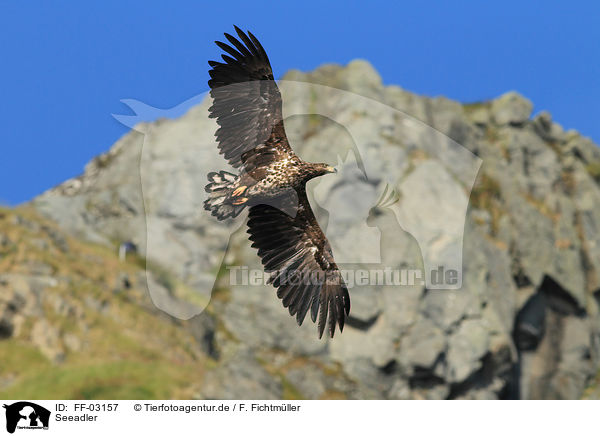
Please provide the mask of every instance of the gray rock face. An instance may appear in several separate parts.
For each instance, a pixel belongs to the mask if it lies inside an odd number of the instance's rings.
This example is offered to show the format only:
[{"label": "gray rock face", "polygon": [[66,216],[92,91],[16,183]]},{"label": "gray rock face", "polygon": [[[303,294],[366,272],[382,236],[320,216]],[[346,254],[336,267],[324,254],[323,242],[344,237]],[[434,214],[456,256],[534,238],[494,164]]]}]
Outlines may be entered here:
[{"label": "gray rock face", "polygon": [[[111,150],[88,165],[84,174],[38,197],[32,204],[77,236],[105,244],[129,240],[135,242],[149,261],[149,269],[166,269],[197,296],[191,309],[156,284],[157,296],[169,314],[185,319],[208,307],[214,315],[214,341],[208,346],[218,365],[209,371],[198,397],[205,398],[452,398],[579,398],[598,372],[600,359],[600,191],[594,169],[600,162],[599,147],[574,132],[566,132],[544,111],[531,120],[532,102],[512,91],[489,102],[462,105],[444,98],[423,98],[395,86],[386,86],[368,62],[356,61],[345,67],[328,65],[306,74],[292,70],[281,83],[288,136],[298,154],[306,160],[339,163],[340,174],[309,183],[311,203],[343,270],[416,270],[421,283],[351,283],[352,312],[343,334],[319,341],[310,320],[299,328],[268,285],[231,283],[229,271],[221,269],[216,287],[214,277],[222,264],[260,269],[260,264],[243,231],[244,219],[218,224],[201,209],[206,172],[227,167],[216,151],[214,121],[207,118],[206,100],[179,119],[143,124],[117,142]],[[434,289],[430,266],[451,265],[462,273],[460,289]],[[384,207],[376,206],[386,184],[400,195],[397,203]],[[12,323],[9,312],[0,315]]]},{"label": "gray rock face", "polygon": [[0,340],[20,335],[28,319],[37,319],[32,327],[29,339],[33,345],[39,349],[42,354],[52,361],[59,362],[64,358],[64,350],[58,329],[48,323],[44,316],[42,299],[46,288],[56,287],[57,283],[54,278],[34,275],[8,274],[0,274]]},{"label": "gray rock face", "polygon": [[282,390],[281,383],[272,377],[256,359],[252,352],[245,349],[239,351],[216,370],[207,377],[201,393],[202,398],[231,400],[238,399],[279,399],[282,395]]},{"label": "gray rock face", "polygon": [[37,346],[44,355],[49,359],[55,362],[60,362],[64,357],[64,350],[61,343],[59,330],[49,324],[47,320],[43,319],[34,324],[31,334],[31,340],[33,344]]},{"label": "gray rock face", "polygon": [[492,116],[495,122],[500,125],[511,124],[521,124],[529,119],[533,106],[531,102],[522,96],[515,92],[509,92],[492,101],[491,108]]}]

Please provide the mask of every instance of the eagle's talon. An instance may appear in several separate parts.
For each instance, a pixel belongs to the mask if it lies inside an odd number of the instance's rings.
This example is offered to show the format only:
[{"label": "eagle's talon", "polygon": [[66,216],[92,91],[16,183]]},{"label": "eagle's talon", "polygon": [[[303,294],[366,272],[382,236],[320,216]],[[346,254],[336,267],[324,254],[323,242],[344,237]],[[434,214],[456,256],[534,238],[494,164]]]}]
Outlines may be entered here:
[{"label": "eagle's talon", "polygon": [[239,196],[244,193],[247,188],[247,186],[240,186],[233,191],[232,196],[236,197]]}]

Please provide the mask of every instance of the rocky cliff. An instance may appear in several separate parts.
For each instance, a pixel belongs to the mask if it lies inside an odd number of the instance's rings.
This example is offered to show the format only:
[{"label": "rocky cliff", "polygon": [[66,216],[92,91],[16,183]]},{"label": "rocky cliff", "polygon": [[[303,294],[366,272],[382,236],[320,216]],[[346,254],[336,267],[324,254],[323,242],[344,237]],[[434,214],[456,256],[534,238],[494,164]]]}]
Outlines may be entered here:
[{"label": "rocky cliff", "polygon": [[[161,280],[160,276],[147,275],[139,257],[133,255],[121,262],[112,248],[83,242],[73,238],[28,207],[22,207],[17,210],[0,209],[0,398],[61,399],[130,398],[191,398],[200,388],[205,370],[211,365],[204,333],[208,317],[198,317],[184,324],[158,310],[147,295],[147,280]],[[166,292],[161,298],[176,304],[176,298]]]},{"label": "rocky cliff", "polygon": [[[577,398],[596,395],[593,387],[600,363],[600,148],[576,132],[563,130],[545,111],[532,116],[532,102],[512,91],[491,101],[463,105],[447,99],[418,96],[396,86],[386,86],[367,62],[355,61],[346,66],[326,65],[311,73],[289,72],[282,86],[285,114],[313,114],[292,116],[286,122],[288,134],[298,153],[307,160],[337,162],[346,169],[338,178],[324,179],[312,188],[312,200],[320,220],[343,263],[367,264],[375,257],[384,265],[422,269],[428,258],[453,246],[444,224],[455,219],[458,204],[465,202],[461,289],[439,290],[426,286],[362,286],[351,289],[352,313],[344,333],[331,340],[318,340],[310,321],[299,329],[269,286],[238,286],[229,282],[226,266],[261,267],[244,234],[243,220],[218,225],[201,208],[207,171],[227,168],[216,152],[214,120],[208,119],[206,100],[177,119],[141,124],[87,166],[84,174],[53,189],[32,201],[36,209],[74,237],[110,247],[123,241],[136,242],[151,274],[146,281],[154,304],[174,316],[183,332],[192,329],[203,341],[193,362],[210,359],[204,377],[198,376],[193,396],[203,398],[371,398],[398,399]],[[385,185],[393,187],[400,197],[393,210],[372,208]],[[85,286],[64,282],[65,292],[81,293],[81,304],[85,306]],[[377,244],[362,235],[375,231],[382,236]],[[70,359],[48,355],[59,367]],[[349,210],[347,204],[357,198],[362,200]],[[152,327],[152,337],[163,328]],[[114,308],[125,303],[114,299]]]}]

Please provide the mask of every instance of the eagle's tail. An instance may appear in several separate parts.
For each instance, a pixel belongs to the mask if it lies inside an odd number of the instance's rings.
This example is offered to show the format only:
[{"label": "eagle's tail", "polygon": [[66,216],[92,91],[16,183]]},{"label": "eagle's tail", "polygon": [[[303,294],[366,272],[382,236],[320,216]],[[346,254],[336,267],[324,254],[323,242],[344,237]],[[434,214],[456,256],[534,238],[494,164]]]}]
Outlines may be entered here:
[{"label": "eagle's tail", "polygon": [[237,178],[236,175],[223,171],[217,172],[212,172],[208,174],[208,179],[210,183],[206,185],[205,190],[208,194],[208,198],[204,201],[204,209],[211,211],[212,215],[217,217],[218,220],[223,220],[229,217],[236,217],[244,208],[246,204],[240,204],[236,205],[232,203],[232,195]]}]

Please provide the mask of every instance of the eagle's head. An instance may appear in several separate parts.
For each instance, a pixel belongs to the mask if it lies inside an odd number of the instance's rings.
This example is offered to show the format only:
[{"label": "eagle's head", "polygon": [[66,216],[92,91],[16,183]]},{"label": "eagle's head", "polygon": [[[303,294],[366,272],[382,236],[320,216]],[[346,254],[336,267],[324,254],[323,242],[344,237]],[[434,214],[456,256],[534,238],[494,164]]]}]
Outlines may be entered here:
[{"label": "eagle's head", "polygon": [[313,177],[317,177],[323,175],[331,173],[337,173],[337,169],[330,165],[325,163],[315,163],[317,164],[312,164],[313,168]]}]

